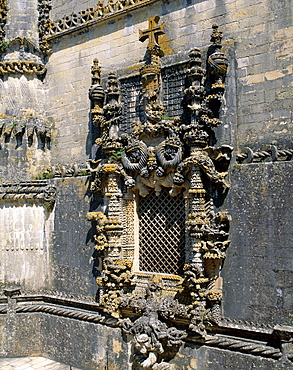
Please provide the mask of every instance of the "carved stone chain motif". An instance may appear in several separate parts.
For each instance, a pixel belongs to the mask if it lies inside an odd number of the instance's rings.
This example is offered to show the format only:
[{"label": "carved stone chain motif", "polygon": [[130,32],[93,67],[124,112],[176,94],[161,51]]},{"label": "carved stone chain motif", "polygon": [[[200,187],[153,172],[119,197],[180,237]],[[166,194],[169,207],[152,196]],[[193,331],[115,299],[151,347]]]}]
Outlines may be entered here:
[{"label": "carved stone chain motif", "polygon": [[[217,148],[212,146],[214,136],[213,128],[221,124],[219,109],[223,100],[228,62],[221,50],[222,34],[214,24],[211,39],[212,43],[207,52],[207,71],[202,67],[203,63],[200,50],[195,48],[190,51],[184,78],[187,82],[184,90],[185,110],[181,117],[163,119],[164,109],[160,99],[162,85],[160,59],[162,55],[159,38],[164,32],[158,16],[148,19],[148,30],[140,31],[139,38],[141,42],[148,41],[145,63],[140,69],[142,114],[138,114],[129,130],[121,132],[125,113],[121,101],[120,83],[114,73],[108,74],[108,86],[105,90],[101,83],[101,69],[96,59],[92,68],[92,84],[89,93],[93,123],[99,133],[96,144],[102,155],[87,161],[92,175],[91,188],[93,196],[104,200],[99,209],[88,214],[88,218],[96,227],[96,253],[102,264],[101,275],[98,279],[100,303],[106,312],[121,319],[123,330],[133,336],[134,356],[137,369],[173,369],[169,361],[176,352],[186,336],[190,335],[204,342],[210,328],[220,323],[220,304],[222,297],[220,270],[229,243],[228,236],[230,217],[223,211],[216,213],[214,204],[222,202],[229,187],[225,179],[233,148],[227,145]],[[122,320],[131,309],[133,320]],[[179,319],[185,330],[175,328]],[[126,215],[130,210],[134,216]],[[167,208],[168,217],[163,215]]]}]

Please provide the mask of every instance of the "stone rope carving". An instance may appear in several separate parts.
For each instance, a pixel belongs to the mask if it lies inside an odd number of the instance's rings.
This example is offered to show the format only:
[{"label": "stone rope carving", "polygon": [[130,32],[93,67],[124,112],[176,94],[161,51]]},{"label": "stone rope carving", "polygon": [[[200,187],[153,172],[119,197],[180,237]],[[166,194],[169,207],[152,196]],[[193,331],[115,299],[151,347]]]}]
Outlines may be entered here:
[{"label": "stone rope carving", "polygon": [[16,183],[1,183],[0,188],[0,201],[14,200],[27,199],[31,199],[37,201],[42,201],[48,211],[51,211],[54,207],[56,195],[56,189],[55,185],[51,184],[44,180],[35,180],[33,181],[23,181]]},{"label": "stone rope carving", "polygon": [[[146,368],[159,369],[161,365],[173,369],[166,359],[171,359],[170,348],[178,350],[188,332],[176,329],[176,321],[183,320],[190,335],[201,340],[207,339],[207,328],[219,325],[221,321],[220,304],[222,297],[220,271],[229,243],[228,237],[230,217],[225,211],[214,212],[215,199],[223,199],[228,191],[229,185],[225,179],[233,148],[227,145],[217,148],[213,146],[213,128],[221,124],[219,111],[223,98],[228,61],[222,51],[222,34],[214,24],[211,39],[212,43],[207,52],[206,71],[202,66],[203,62],[200,50],[195,48],[190,51],[188,64],[185,72],[184,113],[179,117],[170,118],[164,116],[164,109],[161,99],[162,82],[160,59],[162,55],[159,38],[164,32],[157,16],[148,19],[148,29],[139,32],[140,42],[148,41],[144,64],[140,69],[141,91],[140,102],[141,112],[131,124],[131,128],[121,134],[120,127],[124,121],[119,82],[114,73],[108,73],[108,86],[105,90],[101,84],[101,69],[96,59],[92,65],[92,85],[89,91],[89,97],[92,103],[92,119],[100,134],[95,143],[104,156],[100,158],[93,158],[88,161],[88,167],[91,173],[91,191],[104,200],[101,209],[89,213],[88,218],[95,226],[96,257],[103,261],[101,277],[97,278],[101,307],[115,318],[122,318],[127,310],[140,313],[140,317],[133,321],[124,321],[122,327],[125,332],[133,335],[134,355],[137,369]],[[170,196],[176,198],[179,194],[184,193],[186,207],[185,224],[185,264],[178,286],[173,288],[173,294],[167,293],[169,288],[163,281],[149,278],[149,282],[143,289],[139,284],[139,278],[130,270],[135,258],[135,251],[129,254],[130,259],[124,259],[125,235],[130,232],[124,230],[125,220],[124,211],[125,200],[132,202],[153,193],[159,198],[163,189],[167,189]]]},{"label": "stone rope carving", "polygon": [[247,147],[243,148],[242,152],[236,155],[236,159],[237,163],[241,164],[252,163],[266,162],[285,161],[290,161],[293,157],[293,149],[286,149],[282,150],[278,149],[276,145],[267,145],[260,151],[254,152],[251,148]]},{"label": "stone rope carving", "polygon": [[223,336],[219,336],[217,335],[213,338],[208,338],[205,342],[205,344],[210,345],[214,345],[220,348],[231,349],[238,352],[249,353],[259,356],[270,357],[268,358],[279,359],[283,356],[279,348],[275,348],[267,345],[258,343],[254,343],[250,341],[246,341],[243,339],[234,338]]},{"label": "stone rope carving", "polygon": [[[92,323],[102,323],[107,325],[116,326],[116,327],[120,325],[118,320],[112,317],[108,317],[96,312],[86,312],[86,311],[74,308],[60,307],[58,305],[50,304],[36,304],[24,304],[16,306],[16,313],[26,314],[38,312],[61,316],[73,319],[80,320]],[[210,336],[205,340],[205,345],[231,350],[257,356],[262,356],[275,359],[280,359],[282,355],[280,349],[266,345],[252,339],[248,340],[222,335],[216,335],[212,337]],[[136,334],[137,338],[137,349],[139,354],[139,349],[144,346],[146,347],[150,344],[144,335]],[[8,314],[8,305],[0,305],[0,314]],[[136,330],[124,323],[123,326],[124,331],[130,332]],[[169,334],[172,338],[175,334],[175,332],[169,331]],[[138,361],[145,357],[144,356],[137,356]],[[179,341],[177,337],[175,341]],[[155,352],[159,352],[157,348]]]},{"label": "stone rope carving", "polygon": [[[149,285],[148,291],[141,295],[131,295],[125,296],[122,305],[130,306],[128,300],[132,301],[131,306],[136,307],[137,313],[144,311],[142,315],[133,322],[129,320],[119,320],[110,316],[97,311],[98,307],[93,308],[93,303],[77,301],[69,297],[58,297],[50,295],[34,295],[20,294],[20,289],[4,289],[5,296],[1,297],[0,314],[10,314],[7,302],[11,296],[17,301],[12,310],[19,314],[28,314],[36,312],[56,315],[97,324],[101,323],[117,327],[121,326],[124,333],[133,333],[135,339],[134,343],[135,351],[135,361],[140,364],[147,360],[148,364],[163,353],[166,357],[166,349],[162,353],[162,343],[156,338],[161,335],[168,339],[163,343],[165,347],[169,339],[172,343],[169,350],[176,348],[187,334],[172,327],[167,328],[165,324],[158,320],[159,315],[166,316],[169,306],[166,302],[172,303],[170,299],[161,299],[162,283],[160,279],[154,278]],[[277,360],[284,356],[283,349],[281,353],[282,343],[290,342],[292,338],[292,327],[282,326],[259,325],[259,324],[225,318],[220,326],[227,331],[227,335],[221,334],[208,335],[204,341],[204,345],[230,350],[255,356],[261,356]],[[240,337],[229,336],[229,332],[234,333],[235,329],[239,330]],[[169,364],[164,361],[157,364],[168,368]],[[270,343],[273,335],[276,343],[275,347]],[[149,330],[147,336],[143,331],[143,327]],[[155,364],[154,369],[161,368]],[[150,300],[150,306],[146,303]],[[190,338],[193,342],[196,338]],[[242,338],[241,332],[245,333]],[[51,303],[46,303],[47,299]],[[158,341],[157,346],[154,345]]]},{"label": "stone rope carving", "polygon": [[35,74],[39,76],[40,76],[44,75],[46,71],[46,67],[42,64],[34,63],[35,62],[19,61],[15,61],[13,62],[0,62],[0,75],[13,74],[30,74],[28,75]]},{"label": "stone rope carving", "polygon": [[89,322],[98,323],[102,323],[117,326],[117,321],[112,317],[105,317],[98,313],[94,313],[86,312],[80,310],[67,308],[57,307],[52,305],[40,304],[36,304],[32,305],[23,305],[16,308],[16,313],[24,313],[41,312],[71,318]]}]

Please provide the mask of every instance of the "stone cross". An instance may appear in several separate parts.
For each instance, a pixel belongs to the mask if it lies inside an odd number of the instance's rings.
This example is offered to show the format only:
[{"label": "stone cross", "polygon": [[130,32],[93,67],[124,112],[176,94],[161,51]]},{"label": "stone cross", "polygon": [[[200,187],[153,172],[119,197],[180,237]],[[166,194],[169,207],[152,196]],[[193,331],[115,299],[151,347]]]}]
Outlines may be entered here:
[{"label": "stone cross", "polygon": [[163,29],[163,25],[158,25],[158,24],[160,17],[158,16],[153,16],[155,17],[148,18],[148,20],[149,24],[148,29],[143,31],[139,30],[139,39],[142,43],[143,42],[148,38],[149,40],[148,47],[159,46],[158,41],[158,36],[164,34]]}]

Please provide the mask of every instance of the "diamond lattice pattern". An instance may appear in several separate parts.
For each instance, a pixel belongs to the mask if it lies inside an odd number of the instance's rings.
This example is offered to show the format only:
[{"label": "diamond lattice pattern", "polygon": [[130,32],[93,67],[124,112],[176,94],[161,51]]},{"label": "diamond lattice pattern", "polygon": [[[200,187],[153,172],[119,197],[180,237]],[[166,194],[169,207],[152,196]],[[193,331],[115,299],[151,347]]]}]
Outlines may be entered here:
[{"label": "diamond lattice pattern", "polygon": [[162,192],[157,197],[154,191],[144,198],[140,198],[138,211],[139,217],[139,242],[140,246],[139,253],[140,271],[154,272],[172,274],[181,274],[184,262],[184,253],[185,243],[184,236],[185,214],[184,198],[182,194],[175,197],[170,196],[167,189],[163,188]]}]

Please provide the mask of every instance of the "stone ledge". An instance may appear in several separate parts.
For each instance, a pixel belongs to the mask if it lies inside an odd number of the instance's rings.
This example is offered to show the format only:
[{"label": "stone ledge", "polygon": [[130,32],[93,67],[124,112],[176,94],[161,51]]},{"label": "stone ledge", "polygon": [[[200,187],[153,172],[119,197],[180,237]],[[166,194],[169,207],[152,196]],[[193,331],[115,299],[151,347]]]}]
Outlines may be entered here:
[{"label": "stone ledge", "polygon": [[[186,342],[192,342],[207,346],[215,347],[232,351],[279,360],[282,356],[282,341],[291,341],[293,330],[292,326],[264,326],[260,324],[237,320],[232,320],[225,318],[219,326],[214,326],[209,328],[209,333],[206,339],[191,336],[186,339]],[[49,315],[65,317],[71,319],[88,322],[94,324],[103,324],[109,326],[116,327],[120,327],[120,321],[102,312],[98,304],[73,300],[69,298],[59,298],[54,296],[44,295],[41,296],[21,295],[14,298],[17,302],[14,308],[16,314],[32,314],[37,313]],[[4,302],[2,298],[0,308],[0,314],[9,314],[8,306]]]}]

